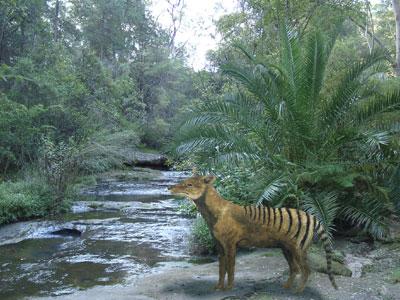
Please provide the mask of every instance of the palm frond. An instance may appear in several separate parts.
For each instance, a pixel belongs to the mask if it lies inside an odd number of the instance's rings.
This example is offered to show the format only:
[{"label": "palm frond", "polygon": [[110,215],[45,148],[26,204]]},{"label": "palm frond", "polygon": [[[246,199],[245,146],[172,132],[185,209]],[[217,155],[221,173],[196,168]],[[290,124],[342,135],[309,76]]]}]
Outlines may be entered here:
[{"label": "palm frond", "polygon": [[185,127],[198,126],[206,124],[221,124],[228,123],[227,126],[237,126],[256,135],[261,135],[263,130],[263,123],[268,116],[264,114],[264,106],[260,103],[241,95],[226,95],[224,98],[205,103],[193,111],[192,116],[185,121],[181,126]]},{"label": "palm frond", "polygon": [[229,152],[225,151],[224,153],[217,153],[212,157],[208,158],[209,163],[214,167],[222,167],[227,165],[232,166],[242,166],[244,161],[250,165],[253,165],[260,161],[260,156],[254,153],[238,152],[233,151]]},{"label": "palm frond", "polygon": [[249,61],[254,62],[255,56],[250,53],[243,44],[236,42],[235,44],[234,42],[232,46],[237,49],[243,54],[246,56]]},{"label": "palm frond", "polygon": [[274,203],[278,196],[282,193],[283,189],[286,185],[285,179],[280,176],[277,178],[271,178],[271,179],[266,185],[261,195],[258,199],[256,205],[260,205],[265,201],[269,203],[269,205],[273,205],[276,203]]},{"label": "palm frond", "polygon": [[314,110],[314,106],[318,99],[322,86],[327,62],[327,58],[324,52],[324,45],[325,45],[322,34],[319,31],[309,34],[305,47],[302,62],[301,60],[302,65],[299,76],[299,104],[311,112]]},{"label": "palm frond", "polygon": [[354,111],[352,113],[353,117],[355,114],[355,119],[359,125],[369,121],[373,118],[380,114],[393,111],[400,109],[400,89],[396,89],[388,93],[384,96],[378,96],[372,97],[365,101],[360,102],[357,106],[354,107]]},{"label": "palm frond", "polygon": [[344,207],[343,212],[344,217],[354,225],[362,228],[377,238],[381,238],[386,235],[387,231],[387,223],[384,216],[387,211],[387,209],[381,201],[370,198],[363,200],[360,204],[356,206],[352,201]]},{"label": "palm frond", "polygon": [[390,143],[391,137],[389,133],[390,132],[380,131],[375,131],[369,130],[361,133],[364,141],[365,141],[362,146],[362,149],[369,159],[374,159],[381,160],[383,154],[382,147],[386,146]]},{"label": "palm frond", "polygon": [[239,66],[233,63],[229,63],[222,66],[221,67],[223,74],[226,74],[242,83],[244,87],[248,89],[252,93],[261,99],[266,96],[267,92],[265,85],[259,79],[253,72],[252,68],[248,66]]},{"label": "palm frond", "polygon": [[298,59],[300,56],[300,50],[298,46],[298,42],[296,34],[294,29],[290,28],[286,23],[282,22],[281,21],[279,33],[280,31],[281,53],[280,63],[285,74],[286,74],[292,94],[295,98],[296,92],[296,83],[295,85],[296,78],[296,74],[298,71]]},{"label": "palm frond", "polygon": [[315,197],[307,195],[302,199],[303,201],[302,206],[305,211],[315,216],[321,223],[324,227],[328,236],[330,243],[332,240],[332,234],[334,230],[334,225],[333,220],[337,217],[337,213],[339,208],[339,204],[337,200],[337,195],[334,193],[329,193]]},{"label": "palm frond", "polygon": [[259,154],[262,152],[258,145],[248,138],[244,132],[241,132],[235,128],[230,128],[222,124],[217,125],[206,125],[189,127],[181,130],[179,137],[176,141],[178,145],[175,150],[178,155],[198,153],[203,153],[209,156],[217,156],[229,153],[242,153],[242,157],[259,157]]},{"label": "palm frond", "polygon": [[339,122],[343,116],[358,99],[357,93],[362,85],[361,78],[369,68],[386,59],[385,58],[381,51],[376,50],[371,53],[355,64],[348,70],[335,88],[336,91],[330,99],[324,103],[322,103],[321,112],[321,126],[329,128],[334,128],[335,124]]}]

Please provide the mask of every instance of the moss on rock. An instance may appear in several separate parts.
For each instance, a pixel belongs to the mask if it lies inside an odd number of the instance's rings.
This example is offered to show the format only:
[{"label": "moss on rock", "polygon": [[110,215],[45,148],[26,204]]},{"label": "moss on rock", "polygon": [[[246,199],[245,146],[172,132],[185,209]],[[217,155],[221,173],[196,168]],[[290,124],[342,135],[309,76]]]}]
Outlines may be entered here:
[{"label": "moss on rock", "polygon": [[[316,271],[319,272],[323,273],[327,273],[326,263],[326,259],[325,254],[313,252],[308,254],[308,261],[311,268]],[[343,264],[333,259],[332,264],[332,270],[333,274],[351,277],[352,273],[350,269],[349,269]]]}]

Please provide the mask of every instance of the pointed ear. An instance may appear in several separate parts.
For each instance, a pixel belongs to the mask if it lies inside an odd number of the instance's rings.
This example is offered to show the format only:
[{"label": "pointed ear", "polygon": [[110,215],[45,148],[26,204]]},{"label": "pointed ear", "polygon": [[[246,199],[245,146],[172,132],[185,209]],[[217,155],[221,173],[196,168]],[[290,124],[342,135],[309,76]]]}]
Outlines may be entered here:
[{"label": "pointed ear", "polygon": [[204,182],[204,183],[209,184],[213,184],[215,182],[216,178],[215,176],[209,175],[207,176],[206,176],[203,178]]}]

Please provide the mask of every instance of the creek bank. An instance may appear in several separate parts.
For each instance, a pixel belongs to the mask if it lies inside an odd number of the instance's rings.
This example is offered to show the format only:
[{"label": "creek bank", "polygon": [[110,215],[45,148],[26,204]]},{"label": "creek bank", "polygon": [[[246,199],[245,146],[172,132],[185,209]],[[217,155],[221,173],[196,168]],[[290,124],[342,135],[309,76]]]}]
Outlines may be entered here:
[{"label": "creek bank", "polygon": [[218,263],[214,262],[195,266],[183,263],[170,265],[159,273],[147,275],[136,278],[126,285],[118,285],[110,287],[97,287],[69,295],[61,296],[56,300],[105,299],[103,300],[115,299],[124,300],[139,299],[187,300],[191,299],[204,300],[237,299],[266,300],[279,299],[322,300],[341,300],[345,299],[360,300],[397,300],[400,293],[400,285],[390,278],[400,263],[400,243],[386,244],[378,244],[371,248],[367,245],[351,243],[347,240],[340,240],[335,247],[338,251],[356,256],[368,249],[365,254],[372,261],[372,265],[365,268],[361,277],[334,276],[340,290],[334,290],[326,274],[313,271],[307,286],[302,294],[297,294],[281,287],[288,275],[288,266],[279,249],[270,249],[239,253],[236,264],[235,287],[232,291],[214,291],[212,287],[216,284],[218,277]]}]

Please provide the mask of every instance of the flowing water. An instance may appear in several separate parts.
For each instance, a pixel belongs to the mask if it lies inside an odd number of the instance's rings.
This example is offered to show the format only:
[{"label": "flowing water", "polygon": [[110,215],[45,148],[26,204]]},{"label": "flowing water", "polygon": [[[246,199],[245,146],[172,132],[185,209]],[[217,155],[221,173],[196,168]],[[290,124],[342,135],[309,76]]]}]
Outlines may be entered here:
[{"label": "flowing water", "polygon": [[105,285],[128,282],[133,277],[146,273],[158,271],[170,262],[183,261],[188,258],[188,247],[187,242],[192,220],[178,210],[179,202],[167,192],[166,187],[177,182],[188,175],[181,172],[162,172],[153,180],[128,182],[117,180],[105,180],[92,189],[85,190],[80,200],[74,203],[73,212],[60,219],[17,223],[0,228],[0,299],[19,299],[27,296],[56,295],[69,293],[97,285]]}]

